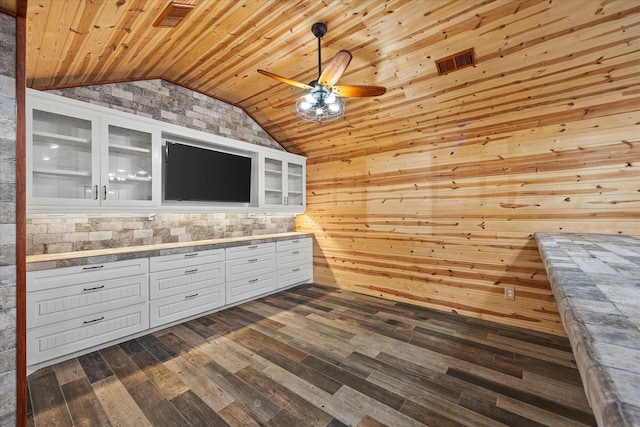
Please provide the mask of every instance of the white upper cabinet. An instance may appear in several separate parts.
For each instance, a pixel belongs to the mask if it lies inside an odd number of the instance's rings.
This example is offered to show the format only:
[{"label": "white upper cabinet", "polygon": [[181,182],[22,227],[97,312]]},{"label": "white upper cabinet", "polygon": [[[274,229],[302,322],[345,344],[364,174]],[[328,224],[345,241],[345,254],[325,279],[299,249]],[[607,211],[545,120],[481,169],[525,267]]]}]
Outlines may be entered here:
[{"label": "white upper cabinet", "polygon": [[160,131],[148,124],[131,119],[106,116],[90,109],[79,107],[76,103],[62,98],[56,101],[32,94],[28,97],[27,110],[27,184],[28,204],[36,206],[64,207],[115,206],[158,206],[160,198]]},{"label": "white upper cabinet", "polygon": [[262,159],[262,178],[263,187],[261,204],[266,208],[299,212],[304,212],[306,204],[306,159],[300,156],[296,156],[285,153],[281,155],[268,153]]},{"label": "white upper cabinet", "polygon": [[160,165],[160,132],[153,127],[129,120],[120,119],[116,120],[112,119],[103,123],[102,134],[107,136],[107,144],[102,144],[101,163],[101,179],[102,185],[100,197],[103,205],[118,206],[157,206],[160,199],[161,170]]},{"label": "white upper cabinet", "polygon": [[32,130],[27,132],[27,178],[28,202],[41,205],[56,204],[68,204],[85,206],[98,205],[98,187],[100,183],[99,171],[100,165],[99,134],[98,115],[72,107],[60,108],[60,104],[31,99],[27,106],[27,129]]},{"label": "white upper cabinet", "polygon": [[[163,122],[43,92],[27,89],[26,105],[27,135],[27,214],[102,214],[159,211],[251,211],[302,213],[306,206],[306,161],[305,157]],[[170,140],[225,153],[239,153],[256,161],[250,169],[250,202],[177,201],[164,199],[165,147],[162,140]],[[202,181],[202,185],[229,185],[229,181],[209,182]]]}]

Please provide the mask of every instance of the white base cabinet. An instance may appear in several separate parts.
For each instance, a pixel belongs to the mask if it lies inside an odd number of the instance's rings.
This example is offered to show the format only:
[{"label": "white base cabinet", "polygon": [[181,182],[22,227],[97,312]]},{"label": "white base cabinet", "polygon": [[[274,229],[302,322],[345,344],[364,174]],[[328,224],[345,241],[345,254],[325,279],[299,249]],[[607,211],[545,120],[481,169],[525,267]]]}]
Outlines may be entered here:
[{"label": "white base cabinet", "polygon": [[69,267],[31,272],[27,276],[27,364],[30,365],[68,354],[148,329],[149,325],[148,304],[148,258],[85,266]]},{"label": "white base cabinet", "polygon": [[178,322],[275,292],[276,290],[312,281],[312,238],[306,238],[238,246],[89,265],[27,272],[27,364],[31,370],[131,338]]},{"label": "white base cabinet", "polygon": [[312,264],[312,239],[308,238],[299,239],[276,242],[277,256],[277,289],[284,288],[299,283],[306,283],[311,282],[313,277]]},{"label": "white base cabinet", "polygon": [[150,269],[151,273],[149,282],[150,292],[150,326],[155,327],[224,306],[226,302],[225,293],[225,248],[212,250],[154,257],[150,259]]},{"label": "white base cabinet", "polygon": [[226,273],[227,303],[235,303],[262,295],[269,292],[275,291],[276,287],[275,262],[276,264],[275,247],[275,243],[265,243],[253,245],[242,246],[227,248],[226,257]]}]

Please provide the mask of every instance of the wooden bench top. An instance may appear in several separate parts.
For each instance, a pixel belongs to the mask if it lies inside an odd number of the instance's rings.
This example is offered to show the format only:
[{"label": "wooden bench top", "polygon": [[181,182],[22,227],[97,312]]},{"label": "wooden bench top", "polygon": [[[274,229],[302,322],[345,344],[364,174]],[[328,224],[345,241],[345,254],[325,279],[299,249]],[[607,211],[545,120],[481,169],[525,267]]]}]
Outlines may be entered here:
[{"label": "wooden bench top", "polygon": [[545,233],[534,233],[563,323],[571,343],[587,396],[600,426],[640,426],[640,239],[619,235]]}]

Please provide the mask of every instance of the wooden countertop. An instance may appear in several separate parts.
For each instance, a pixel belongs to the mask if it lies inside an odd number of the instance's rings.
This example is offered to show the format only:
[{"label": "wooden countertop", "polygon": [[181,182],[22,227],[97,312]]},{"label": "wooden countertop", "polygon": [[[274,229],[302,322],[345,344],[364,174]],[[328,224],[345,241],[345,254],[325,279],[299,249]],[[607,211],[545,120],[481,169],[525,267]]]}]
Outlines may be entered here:
[{"label": "wooden countertop", "polygon": [[305,237],[313,237],[312,233],[289,232],[285,233],[262,235],[257,235],[229,238],[213,239],[185,242],[168,243],[149,245],[102,249],[61,253],[51,254],[31,255],[26,257],[27,267],[29,271],[95,263],[99,263],[150,256],[158,256],[186,252],[192,250],[204,250],[250,244],[288,240]]}]

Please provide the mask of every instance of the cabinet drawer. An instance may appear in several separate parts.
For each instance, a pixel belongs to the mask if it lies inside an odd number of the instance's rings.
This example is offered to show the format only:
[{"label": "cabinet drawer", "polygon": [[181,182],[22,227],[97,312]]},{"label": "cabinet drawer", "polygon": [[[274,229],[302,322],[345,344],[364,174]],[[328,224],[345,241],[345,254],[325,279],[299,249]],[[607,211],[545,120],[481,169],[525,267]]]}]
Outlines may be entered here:
[{"label": "cabinet drawer", "polygon": [[313,278],[312,266],[298,266],[286,269],[278,270],[277,275],[277,289],[296,284],[308,283],[312,282]]},{"label": "cabinet drawer", "polygon": [[312,239],[308,237],[304,238],[290,240],[280,241],[276,242],[276,248],[277,252],[286,251],[292,251],[297,249],[299,250],[303,249],[312,248]]},{"label": "cabinet drawer", "polygon": [[229,282],[244,279],[250,279],[274,272],[276,265],[276,257],[274,253],[270,254],[260,255],[248,258],[239,259],[226,262],[226,281]]},{"label": "cabinet drawer", "polygon": [[115,310],[97,313],[80,318],[33,329],[27,331],[27,364],[30,365],[79,351],[114,340],[148,329],[149,322],[148,303],[142,303]]},{"label": "cabinet drawer", "polygon": [[114,279],[116,278],[144,274],[148,272],[148,258],[141,258],[132,260],[118,261],[101,264],[67,267],[46,270],[27,272],[27,292],[37,291],[78,284]]},{"label": "cabinet drawer", "polygon": [[154,327],[195,315],[224,306],[226,302],[225,295],[225,286],[223,284],[206,288],[190,293],[175,295],[149,302],[150,318],[150,327]]},{"label": "cabinet drawer", "polygon": [[225,277],[225,262],[216,262],[218,263],[200,265],[173,270],[169,270],[151,274],[149,282],[150,286],[150,299],[156,299],[217,285],[224,283]]},{"label": "cabinet drawer", "polygon": [[279,270],[282,268],[288,268],[291,266],[299,266],[306,265],[312,263],[312,248],[305,248],[303,249],[291,249],[286,251],[282,251],[277,253],[277,269]]},{"label": "cabinet drawer", "polygon": [[148,281],[147,274],[87,283],[27,293],[27,329],[48,325],[58,322],[91,315],[97,312],[107,311],[130,305],[148,301]]},{"label": "cabinet drawer", "polygon": [[227,282],[226,287],[226,300],[227,304],[239,302],[251,298],[259,296],[266,293],[274,291],[276,288],[276,278],[275,271],[259,277],[248,279],[239,280],[231,282]]},{"label": "cabinet drawer", "polygon": [[149,263],[149,271],[152,272],[167,270],[177,268],[183,268],[202,264],[219,262],[224,261],[225,251],[224,249],[212,249],[214,250],[200,251],[196,251],[185,253],[151,257]]},{"label": "cabinet drawer", "polygon": [[226,261],[233,260],[248,257],[253,257],[259,255],[273,253],[275,252],[275,243],[271,242],[272,243],[263,243],[259,244],[238,246],[226,248]]}]

